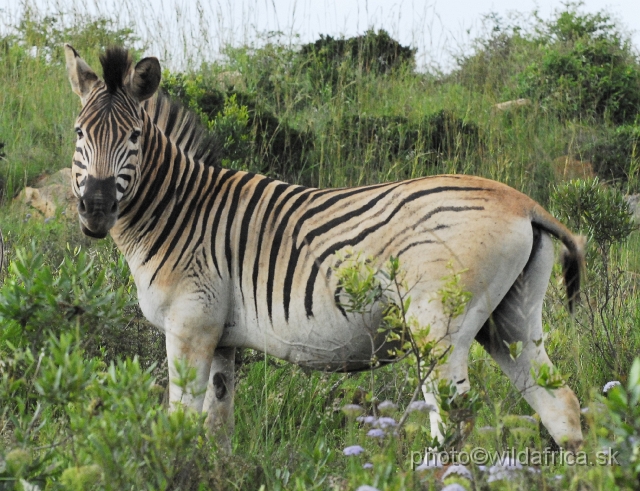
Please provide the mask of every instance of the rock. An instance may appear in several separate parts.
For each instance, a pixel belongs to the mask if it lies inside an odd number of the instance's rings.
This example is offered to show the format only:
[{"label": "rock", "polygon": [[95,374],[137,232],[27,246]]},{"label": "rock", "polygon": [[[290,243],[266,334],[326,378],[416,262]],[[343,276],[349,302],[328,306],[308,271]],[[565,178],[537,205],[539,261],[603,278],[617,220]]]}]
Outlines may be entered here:
[{"label": "rock", "polygon": [[633,218],[636,223],[640,225],[640,194],[631,195],[624,197],[629,205],[629,208],[633,215]]},{"label": "rock", "polygon": [[595,177],[593,166],[589,161],[582,161],[574,159],[569,156],[563,156],[556,159],[553,163],[553,170],[556,181],[566,181],[576,179],[586,179]]},{"label": "rock", "polygon": [[77,201],[72,191],[71,184],[71,169],[65,168],[50,176],[46,176],[39,179],[33,187],[27,187],[16,197],[14,201],[24,204],[40,212],[46,218],[50,218],[56,216],[56,210],[60,208],[70,217],[75,213]]},{"label": "rock", "polygon": [[225,71],[218,74],[216,78],[219,86],[225,90],[246,91],[246,86],[242,74],[238,71]]},{"label": "rock", "polygon": [[520,107],[530,105],[531,101],[528,99],[521,98],[523,99],[518,99],[504,102],[496,104],[493,106],[495,110],[501,111],[505,111],[511,109],[515,107]]}]

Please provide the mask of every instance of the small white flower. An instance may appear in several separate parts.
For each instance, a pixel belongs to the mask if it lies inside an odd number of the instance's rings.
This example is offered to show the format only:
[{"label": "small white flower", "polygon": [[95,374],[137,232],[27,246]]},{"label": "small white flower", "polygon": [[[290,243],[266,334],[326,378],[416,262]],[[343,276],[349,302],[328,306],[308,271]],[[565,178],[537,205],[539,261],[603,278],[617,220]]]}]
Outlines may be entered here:
[{"label": "small white flower", "polygon": [[355,490],[358,491],[379,491],[378,489],[372,486],[366,485],[361,485]]},{"label": "small white flower", "polygon": [[342,411],[349,417],[354,417],[364,412],[364,409],[360,406],[356,404],[348,404],[342,407]]},{"label": "small white flower", "polygon": [[505,458],[500,461],[498,466],[496,467],[503,467],[509,469],[522,469],[523,467],[522,465],[517,459],[506,456]]},{"label": "small white flower", "polygon": [[471,481],[473,477],[471,473],[464,465],[454,464],[449,467],[441,477],[441,481],[443,482],[449,477],[453,475],[463,477]]},{"label": "small white flower", "polygon": [[489,468],[489,477],[487,482],[493,482],[501,480],[512,480],[517,474],[517,472],[523,468],[522,464],[516,459],[512,459],[509,457],[505,457],[500,463]]},{"label": "small white flower", "polygon": [[443,467],[441,460],[438,455],[430,455],[427,459],[426,458],[420,466],[416,467],[415,471],[431,470]]},{"label": "small white flower", "polygon": [[622,384],[618,381],[610,381],[605,384],[603,388],[603,394],[605,394],[605,395],[613,388],[617,386],[619,386]]},{"label": "small white flower", "polygon": [[482,426],[475,429],[479,432],[479,433],[485,435],[489,435],[496,434],[496,428],[492,426]]},{"label": "small white flower", "polygon": [[581,408],[581,413],[583,414],[587,414],[589,411],[589,407],[583,407],[585,408]]},{"label": "small white flower", "polygon": [[361,422],[367,424],[373,424],[376,420],[377,419],[373,416],[358,416],[356,419],[356,421]]},{"label": "small white flower", "polygon": [[382,438],[385,436],[385,432],[381,429],[371,429],[367,434],[367,436],[375,438]]},{"label": "small white flower", "polygon": [[389,400],[385,400],[378,405],[378,410],[379,410],[381,414],[391,414],[397,410],[397,405],[391,401]]},{"label": "small white flower", "polygon": [[369,469],[373,468],[373,464],[369,462],[366,463],[362,465],[363,469]]},{"label": "small white flower", "polygon": [[384,429],[389,427],[393,427],[397,426],[397,423],[393,418],[389,417],[379,417],[378,420],[373,423],[373,427],[380,428]]},{"label": "small white flower", "polygon": [[425,412],[433,412],[437,410],[433,405],[429,404],[421,400],[417,400],[419,401],[414,401],[408,406],[407,411],[410,412],[418,411]]},{"label": "small white flower", "polygon": [[463,486],[457,483],[453,483],[453,484],[448,485],[440,490],[443,491],[467,491]]},{"label": "small white flower", "polygon": [[364,452],[364,448],[358,445],[347,446],[343,451],[343,454],[347,456],[358,455],[363,452]]}]

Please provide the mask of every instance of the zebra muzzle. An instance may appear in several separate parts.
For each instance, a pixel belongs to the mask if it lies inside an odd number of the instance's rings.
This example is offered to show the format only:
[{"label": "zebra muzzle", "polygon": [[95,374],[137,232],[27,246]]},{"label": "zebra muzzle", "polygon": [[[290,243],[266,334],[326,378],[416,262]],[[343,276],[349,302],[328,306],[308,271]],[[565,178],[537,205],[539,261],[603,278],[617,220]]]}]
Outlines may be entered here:
[{"label": "zebra muzzle", "polygon": [[84,234],[93,238],[104,238],[116,222],[118,214],[118,203],[116,197],[116,182],[114,177],[103,179],[97,179],[88,175],[83,196],[78,200],[78,209],[81,228]]}]

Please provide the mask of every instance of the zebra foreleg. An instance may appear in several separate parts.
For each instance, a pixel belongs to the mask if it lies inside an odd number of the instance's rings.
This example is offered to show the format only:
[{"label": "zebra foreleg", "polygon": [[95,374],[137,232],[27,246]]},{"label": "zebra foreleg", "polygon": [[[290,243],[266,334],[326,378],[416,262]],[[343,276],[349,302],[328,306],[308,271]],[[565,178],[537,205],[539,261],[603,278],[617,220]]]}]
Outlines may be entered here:
[{"label": "zebra foreleg", "polygon": [[211,435],[216,438],[218,446],[228,452],[231,452],[231,439],[234,428],[234,387],[235,365],[235,348],[220,348],[215,350],[211,366],[209,381],[205,398],[203,410],[207,413],[206,423]]},{"label": "zebra foreleg", "polygon": [[[169,364],[169,410],[172,411],[181,406],[198,412],[202,411],[213,358],[217,342],[217,337],[191,335],[184,329],[165,329],[166,337],[167,356]],[[189,371],[195,370],[195,377]]]},{"label": "zebra foreleg", "polygon": [[431,377],[422,387],[422,390],[425,402],[435,408],[429,413],[430,427],[430,432],[431,438],[436,440],[439,444],[443,443],[444,437],[440,429],[442,422],[442,418],[440,412],[439,403],[435,395],[437,388],[437,380],[435,377]]}]

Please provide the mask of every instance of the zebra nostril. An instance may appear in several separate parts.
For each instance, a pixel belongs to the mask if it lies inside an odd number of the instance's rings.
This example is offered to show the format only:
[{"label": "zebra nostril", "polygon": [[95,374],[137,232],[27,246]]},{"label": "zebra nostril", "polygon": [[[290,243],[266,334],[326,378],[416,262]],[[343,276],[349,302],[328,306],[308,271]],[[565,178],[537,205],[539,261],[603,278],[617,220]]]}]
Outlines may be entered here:
[{"label": "zebra nostril", "polygon": [[86,211],[85,201],[81,198],[80,197],[78,205],[78,209],[80,213],[85,213]]},{"label": "zebra nostril", "polygon": [[117,212],[118,206],[117,202],[114,202],[111,208],[111,213],[114,214]]}]

